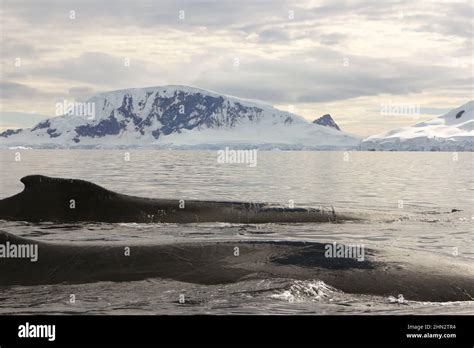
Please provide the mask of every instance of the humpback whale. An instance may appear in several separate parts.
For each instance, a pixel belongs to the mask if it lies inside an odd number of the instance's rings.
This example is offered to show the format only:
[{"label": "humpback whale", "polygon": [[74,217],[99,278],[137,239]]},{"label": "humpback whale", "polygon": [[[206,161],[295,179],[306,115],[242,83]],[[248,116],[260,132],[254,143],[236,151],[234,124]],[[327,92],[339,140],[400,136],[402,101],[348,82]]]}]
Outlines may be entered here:
[{"label": "humpback whale", "polygon": [[350,258],[328,258],[325,254],[325,244],[313,242],[271,241],[216,241],[157,244],[127,244],[115,242],[87,243],[72,242],[68,243],[45,242],[19,237],[0,230],[0,245],[37,245],[38,253],[36,263],[27,258],[0,258],[0,286],[69,283],[84,283],[100,281],[130,281],[151,278],[171,279],[186,282],[204,284],[220,284],[252,279],[285,278],[300,280],[321,280],[329,285],[347,293],[387,296],[403,295],[406,299],[424,301],[451,301],[474,300],[474,267],[470,261],[461,257],[447,256],[416,250],[367,249],[363,261]]},{"label": "humpback whale", "polygon": [[25,187],[23,191],[13,196],[0,200],[0,219],[35,222],[45,221],[58,222],[126,222],[149,223],[186,223],[209,222],[252,223],[272,223],[336,222],[347,220],[361,220],[365,218],[363,213],[342,212],[323,208],[290,208],[262,203],[188,200],[184,201],[169,199],[155,199],[138,197],[117,193],[90,182],[76,179],[55,178],[39,175],[30,175],[20,179]]}]

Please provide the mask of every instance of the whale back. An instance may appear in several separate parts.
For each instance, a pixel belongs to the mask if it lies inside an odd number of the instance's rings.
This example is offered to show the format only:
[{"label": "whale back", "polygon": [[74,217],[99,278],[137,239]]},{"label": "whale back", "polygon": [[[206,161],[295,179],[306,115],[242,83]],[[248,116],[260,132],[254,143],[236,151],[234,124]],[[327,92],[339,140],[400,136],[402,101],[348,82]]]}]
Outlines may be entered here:
[{"label": "whale back", "polygon": [[[272,278],[306,280],[318,279],[339,290],[350,293],[384,296],[396,296],[402,293],[408,300],[427,301],[453,301],[472,300],[474,292],[473,271],[472,263],[465,259],[417,250],[412,252],[395,248],[367,249],[363,260],[325,256],[325,244],[307,241],[229,240],[154,244],[103,242],[95,243],[65,242],[57,243],[17,237],[0,231],[0,243],[38,245],[37,262],[32,262],[27,258],[0,258],[0,285],[29,285],[71,283],[84,283],[100,281],[128,281],[152,278],[170,279],[197,284],[215,284],[234,283],[244,279],[267,279]],[[133,251],[128,256],[123,253],[126,246]],[[240,251],[239,257],[235,257],[234,252],[236,245]]]},{"label": "whale back", "polygon": [[54,178],[41,175],[28,175],[20,180],[25,186],[24,190],[18,194],[0,201],[0,219],[29,221],[74,222],[80,221],[101,222],[121,222],[150,223],[154,222],[177,223],[212,222],[225,222],[238,223],[337,222],[347,220],[363,220],[368,218],[362,213],[338,212],[332,209],[276,206],[264,203],[187,200],[185,205],[181,206],[181,200],[173,199],[152,198],[138,197],[114,192],[88,181],[77,179]]}]

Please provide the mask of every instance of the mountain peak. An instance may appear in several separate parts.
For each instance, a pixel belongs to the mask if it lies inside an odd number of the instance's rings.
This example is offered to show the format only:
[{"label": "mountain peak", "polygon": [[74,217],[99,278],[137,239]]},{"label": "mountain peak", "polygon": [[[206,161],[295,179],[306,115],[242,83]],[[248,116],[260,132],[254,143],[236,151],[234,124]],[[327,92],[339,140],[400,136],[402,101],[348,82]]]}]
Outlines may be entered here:
[{"label": "mountain peak", "polygon": [[323,126],[334,128],[340,131],[342,130],[340,128],[333,119],[330,114],[326,114],[313,121],[314,124],[322,125]]},{"label": "mountain peak", "polygon": [[68,110],[66,113],[58,112],[59,116],[45,119],[30,129],[8,130],[0,134],[0,145],[12,146],[25,145],[39,147],[83,147],[87,148],[106,147],[199,147],[207,148],[220,147],[226,144],[271,148],[275,147],[289,149],[309,148],[330,149],[353,148],[359,143],[359,137],[327,129],[311,123],[301,116],[281,110],[263,102],[238,98],[194,87],[171,85],[165,86],[126,89],[100,93],[94,96],[84,103],[76,103],[69,113],[69,106],[65,106],[60,110]]}]

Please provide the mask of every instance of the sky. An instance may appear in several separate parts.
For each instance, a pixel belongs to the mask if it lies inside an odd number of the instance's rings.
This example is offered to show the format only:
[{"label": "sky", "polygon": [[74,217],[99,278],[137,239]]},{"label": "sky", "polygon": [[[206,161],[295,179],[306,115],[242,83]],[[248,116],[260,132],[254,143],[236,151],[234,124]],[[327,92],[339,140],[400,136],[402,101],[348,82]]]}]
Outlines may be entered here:
[{"label": "sky", "polygon": [[303,116],[310,121],[329,112],[344,131],[365,136],[431,119],[473,99],[473,1],[375,1],[223,0],[169,1],[155,0],[82,1],[48,0],[0,0],[1,42],[0,129],[29,126],[54,113],[57,101],[83,101],[99,92],[130,88],[166,85],[189,85],[243,98],[258,99]]}]

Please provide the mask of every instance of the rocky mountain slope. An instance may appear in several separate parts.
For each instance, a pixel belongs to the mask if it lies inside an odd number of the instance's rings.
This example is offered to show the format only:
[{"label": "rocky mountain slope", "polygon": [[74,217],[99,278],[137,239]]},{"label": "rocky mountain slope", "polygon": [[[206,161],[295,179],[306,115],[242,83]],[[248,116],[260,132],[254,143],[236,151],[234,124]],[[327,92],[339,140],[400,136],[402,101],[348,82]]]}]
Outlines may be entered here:
[{"label": "rocky mountain slope", "polygon": [[341,130],[340,127],[339,127],[331,116],[330,114],[326,114],[313,121],[314,124],[316,124],[324,126],[333,128],[340,131]]}]

